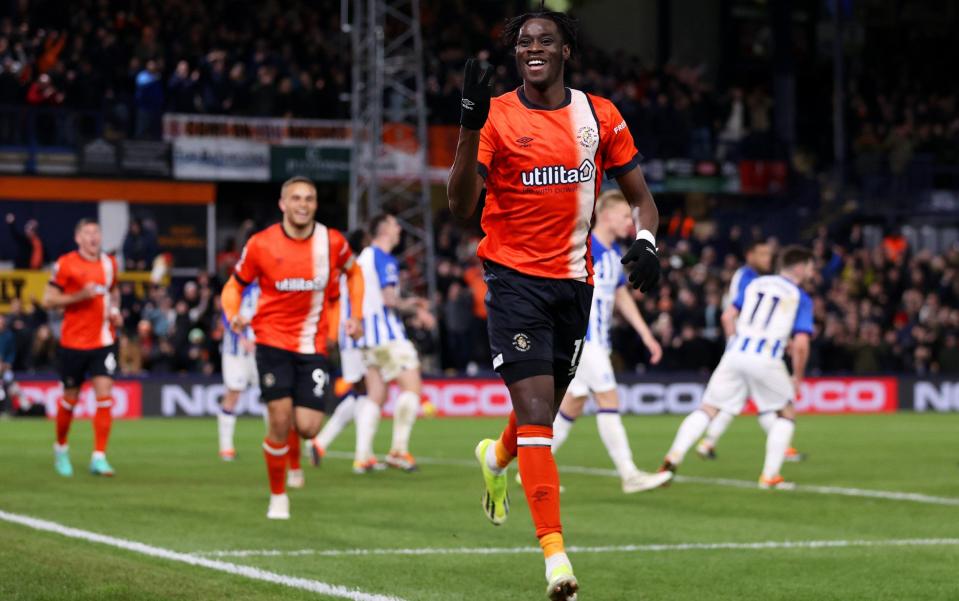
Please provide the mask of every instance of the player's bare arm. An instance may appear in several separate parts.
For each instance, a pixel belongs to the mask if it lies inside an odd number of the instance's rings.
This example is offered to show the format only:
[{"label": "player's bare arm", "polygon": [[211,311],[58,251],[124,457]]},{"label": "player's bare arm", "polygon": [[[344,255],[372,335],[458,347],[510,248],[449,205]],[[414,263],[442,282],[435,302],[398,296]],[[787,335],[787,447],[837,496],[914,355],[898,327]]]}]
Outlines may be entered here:
[{"label": "player's bare arm", "polygon": [[662,350],[661,346],[652,333],[632,297],[625,287],[620,287],[616,290],[615,297],[615,307],[619,312],[640,336],[644,344],[650,352],[650,361],[653,365],[658,364],[662,357]]},{"label": "player's bare arm", "polygon": [[469,58],[465,68],[460,131],[453,165],[449,176],[447,190],[450,210],[457,217],[463,219],[470,217],[475,211],[483,186],[483,181],[477,170],[478,164],[477,158],[480,140],[480,132],[488,117],[491,96],[490,83],[492,72],[491,66],[481,69],[478,61]]},{"label": "player's bare arm", "polygon": [[792,378],[796,393],[798,395],[800,386],[803,379],[810,352],[810,336],[805,333],[797,333],[792,339],[792,355],[791,355],[793,371]]},{"label": "player's bare arm", "polygon": [[739,316],[739,311],[735,306],[731,305],[725,309],[721,316],[721,322],[724,333],[727,339],[735,335],[736,327],[736,322]]},{"label": "player's bare arm", "polygon": [[98,284],[89,281],[83,288],[73,293],[65,293],[55,286],[51,284],[47,286],[41,304],[46,309],[61,309],[69,305],[87,300],[94,297],[98,294]]},{"label": "player's bare arm", "polygon": [[628,202],[638,211],[637,238],[623,258],[622,263],[630,268],[629,280],[634,288],[638,288],[644,293],[656,286],[660,276],[660,268],[655,239],[659,224],[659,216],[658,209],[645,181],[641,168],[638,166],[619,177],[617,181]]}]

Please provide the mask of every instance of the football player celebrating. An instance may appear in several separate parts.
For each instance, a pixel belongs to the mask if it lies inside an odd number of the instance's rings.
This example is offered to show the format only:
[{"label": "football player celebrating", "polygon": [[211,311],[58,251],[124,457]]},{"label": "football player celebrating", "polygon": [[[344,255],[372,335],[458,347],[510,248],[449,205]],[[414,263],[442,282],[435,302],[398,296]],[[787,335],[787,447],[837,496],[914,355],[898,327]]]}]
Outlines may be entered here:
[{"label": "football player celebrating", "polygon": [[551,451],[554,418],[578,365],[587,329],[593,288],[593,274],[589,250],[589,229],[602,174],[616,179],[624,195],[639,211],[638,237],[621,261],[633,266],[630,281],[645,293],[659,280],[660,266],[654,235],[658,226],[658,211],[639,168],[637,151],[625,121],[609,100],[564,87],[565,66],[576,48],[576,23],[562,12],[542,11],[511,18],[504,30],[505,43],[514,49],[516,66],[524,82],[517,89],[491,100],[490,79],[493,69],[474,60],[467,61],[463,88],[461,125],[455,158],[447,186],[451,213],[462,219],[474,214],[485,183],[486,199],[482,217],[483,238],[476,253],[484,260],[492,364],[509,389],[513,411],[499,440],[482,440],[475,450],[485,481],[484,512],[495,525],[506,521],[508,510],[506,467],[517,455],[526,497],[545,559],[548,597],[554,601],[574,600],[579,586],[565,551],[560,518],[559,477]]},{"label": "football player celebrating", "polygon": [[94,448],[89,469],[94,475],[113,476],[115,472],[106,459],[106,450],[112,424],[113,378],[117,365],[114,327],[123,324],[119,308],[119,292],[116,284],[117,260],[101,251],[102,233],[99,223],[90,219],[82,219],[75,225],[75,239],[78,249],[58,258],[42,302],[45,309],[64,309],[58,360],[64,390],[56,415],[55,469],[60,476],[72,477],[73,471],[68,452],[68,435],[81,385],[86,378],[90,377],[96,399],[96,411],[93,418]]},{"label": "football player celebrating", "polygon": [[[331,395],[332,381],[326,354],[332,301],[338,294],[338,279],[342,271],[347,274],[351,306],[358,308],[345,326],[351,336],[361,336],[363,278],[345,238],[340,232],[314,221],[317,208],[316,186],[306,177],[294,177],[283,184],[279,201],[282,221],[252,236],[222,294],[223,310],[234,332],[242,332],[251,322],[256,340],[256,360],[262,400],[267,403],[268,432],[263,445],[271,492],[267,517],[271,519],[289,519],[289,500],[284,488],[288,453],[299,453],[300,437],[311,438],[319,431]],[[256,313],[250,323],[240,312],[242,289],[256,280],[262,291]]]}]

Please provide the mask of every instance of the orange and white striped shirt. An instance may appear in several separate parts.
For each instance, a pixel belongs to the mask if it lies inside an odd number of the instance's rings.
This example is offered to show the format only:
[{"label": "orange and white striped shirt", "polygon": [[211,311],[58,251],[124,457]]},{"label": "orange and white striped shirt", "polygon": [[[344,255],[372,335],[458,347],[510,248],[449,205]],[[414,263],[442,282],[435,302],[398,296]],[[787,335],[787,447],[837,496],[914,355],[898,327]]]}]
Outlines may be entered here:
[{"label": "orange and white striped shirt", "polygon": [[91,298],[67,305],[64,310],[60,341],[61,347],[78,350],[89,350],[109,346],[115,343],[115,333],[110,319],[111,303],[110,294],[116,286],[117,262],[114,257],[101,253],[98,259],[92,260],[85,259],[78,251],[73,251],[62,256],[55,262],[49,283],[68,295],[82,290],[89,282],[96,284],[96,294]]},{"label": "orange and white striped shirt", "polygon": [[330,306],[336,302],[339,292],[338,283],[340,275],[353,264],[354,258],[346,239],[340,232],[316,222],[312,236],[302,240],[290,238],[278,222],[249,238],[233,276],[244,286],[255,281],[259,282],[261,293],[252,325],[257,343],[302,354],[325,354],[329,327]]},{"label": "orange and white striped shirt", "polygon": [[479,256],[529,275],[559,279],[582,279],[591,282],[592,270],[588,244],[594,205],[601,186],[601,176],[618,177],[638,166],[639,156],[624,119],[609,100],[567,88],[565,103],[554,109],[545,109],[529,103],[521,88],[492,99],[489,118],[481,132],[478,156],[479,170],[485,181],[487,192],[481,225],[486,235],[478,247]]}]

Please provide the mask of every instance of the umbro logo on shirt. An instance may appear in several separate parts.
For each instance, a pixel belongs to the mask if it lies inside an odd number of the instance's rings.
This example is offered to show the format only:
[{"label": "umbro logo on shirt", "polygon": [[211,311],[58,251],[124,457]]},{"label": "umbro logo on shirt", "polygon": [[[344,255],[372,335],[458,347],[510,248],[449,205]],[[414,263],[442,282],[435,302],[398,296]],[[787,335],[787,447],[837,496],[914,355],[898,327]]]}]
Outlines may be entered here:
[{"label": "umbro logo on shirt", "polygon": [[534,138],[526,136],[517,139],[516,141],[521,147],[525,148],[529,147]]}]

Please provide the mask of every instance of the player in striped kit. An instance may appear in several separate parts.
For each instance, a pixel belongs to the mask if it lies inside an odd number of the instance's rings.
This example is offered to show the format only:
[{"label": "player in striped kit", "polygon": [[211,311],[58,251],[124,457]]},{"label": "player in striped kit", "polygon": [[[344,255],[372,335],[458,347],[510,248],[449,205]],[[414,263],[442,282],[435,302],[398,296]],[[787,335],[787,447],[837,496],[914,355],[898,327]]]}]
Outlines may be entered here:
[{"label": "player in striped kit", "polygon": [[591,249],[594,271],[594,289],[589,323],[579,365],[554,421],[552,449],[554,456],[569,435],[575,419],[580,415],[588,395],[592,393],[599,408],[597,423],[600,436],[620,476],[624,493],[634,493],[658,487],[673,477],[671,472],[648,474],[638,469],[634,462],[628,439],[620,417],[617,385],[610,360],[610,343],[609,334],[614,306],[635,330],[650,351],[652,364],[658,363],[662,355],[662,348],[653,336],[626,287],[626,280],[621,262],[622,252],[616,241],[628,235],[633,225],[629,204],[620,190],[610,190],[600,195],[597,202],[591,240]]},{"label": "player in striped kit", "polygon": [[415,459],[409,451],[409,440],[420,406],[421,385],[420,365],[416,350],[408,339],[399,314],[419,313],[429,321],[433,318],[426,312],[426,300],[416,297],[401,297],[399,290],[399,262],[390,252],[400,243],[402,228],[394,215],[382,214],[372,218],[369,229],[372,239],[371,244],[360,253],[358,262],[364,274],[365,288],[363,304],[364,334],[360,342],[364,349],[368,397],[357,402],[355,416],[357,441],[353,469],[360,474],[379,468],[371,445],[379,422],[381,409],[387,400],[388,384],[395,381],[400,389],[394,408],[392,445],[385,464],[409,472],[417,470]]},{"label": "player in striped kit", "polygon": [[[731,279],[729,289],[724,300],[724,313],[721,320],[726,338],[731,338],[735,331],[736,309],[732,305],[733,300],[739,296],[754,279],[771,272],[772,258],[773,253],[771,243],[762,240],[752,242],[746,251],[744,265],[738,268]],[[735,417],[732,413],[720,411],[710,423],[703,438],[696,446],[696,452],[701,458],[712,460],[717,458],[715,450],[719,440]],[[789,446],[786,453],[786,462],[798,462],[804,460],[806,455]],[[764,425],[766,421],[760,420],[760,424]]]},{"label": "player in striped kit", "polygon": [[[255,337],[251,326],[238,333],[232,330],[224,315],[223,320],[225,328],[221,348],[221,364],[225,393],[221,403],[218,421],[219,456],[225,461],[235,460],[236,453],[234,443],[234,436],[236,417],[234,413],[240,394],[249,388],[257,386],[258,378],[255,359]],[[240,313],[247,321],[251,321],[255,313],[260,291],[258,283],[252,283],[243,289],[241,300]]]},{"label": "player in striped kit", "polygon": [[56,418],[55,469],[61,476],[72,477],[73,471],[68,452],[67,439],[82,382],[89,376],[96,396],[96,412],[93,418],[94,448],[89,469],[94,475],[113,476],[115,472],[106,459],[106,450],[112,424],[113,378],[117,365],[114,327],[123,323],[119,308],[119,292],[116,284],[117,260],[101,251],[102,233],[99,223],[90,219],[81,219],[75,227],[75,239],[78,249],[59,258],[54,266],[52,276],[44,294],[43,305],[45,309],[62,309],[64,313],[58,360],[64,395],[59,403]]},{"label": "player in striped kit", "polygon": [[[792,488],[792,484],[783,479],[780,470],[793,435],[795,412],[793,402],[798,394],[809,353],[810,336],[813,330],[813,311],[812,300],[801,287],[815,273],[812,253],[805,248],[793,246],[783,250],[778,275],[762,276],[753,280],[733,301],[732,310],[736,315],[735,334],[728,340],[726,350],[704,392],[701,406],[684,419],[661,469],[675,472],[688,450],[705,431],[711,421],[722,411],[738,416],[748,397],[757,405],[760,421],[767,433],[766,456],[759,484],[760,488]],[[786,348],[790,343],[793,373],[789,374],[783,359]]]}]

